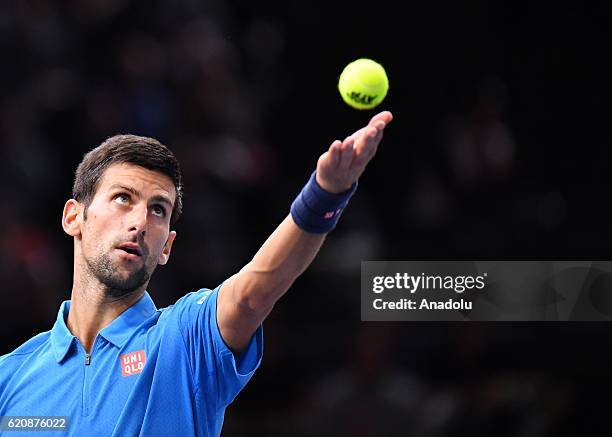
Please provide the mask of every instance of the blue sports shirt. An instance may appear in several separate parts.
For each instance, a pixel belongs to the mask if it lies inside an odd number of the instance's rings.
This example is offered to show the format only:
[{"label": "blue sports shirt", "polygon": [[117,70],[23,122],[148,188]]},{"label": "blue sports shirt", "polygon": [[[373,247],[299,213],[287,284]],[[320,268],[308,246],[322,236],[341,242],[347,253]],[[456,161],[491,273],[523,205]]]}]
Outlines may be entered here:
[{"label": "blue sports shirt", "polygon": [[[157,309],[148,293],[98,333],[89,356],[65,324],[71,301],[63,302],[52,330],[37,335],[11,353],[0,357],[0,416],[68,416],[68,431],[46,431],[44,435],[149,436],[216,436],[220,434],[226,408],[251,378],[261,361],[263,350],[263,329],[260,325],[243,353],[236,357],[223,341],[217,324],[216,311],[219,287],[213,290],[205,289],[187,294],[169,308]],[[29,435],[28,431],[21,431],[20,436]],[[38,431],[30,435],[41,435]]]}]

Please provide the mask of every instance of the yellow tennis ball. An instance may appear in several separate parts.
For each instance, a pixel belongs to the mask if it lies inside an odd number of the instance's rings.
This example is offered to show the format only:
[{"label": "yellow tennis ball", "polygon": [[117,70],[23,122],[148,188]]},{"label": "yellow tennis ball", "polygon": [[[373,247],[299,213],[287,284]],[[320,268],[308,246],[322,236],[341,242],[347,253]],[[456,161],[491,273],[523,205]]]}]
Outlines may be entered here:
[{"label": "yellow tennis ball", "polygon": [[386,96],[389,86],[387,75],[382,65],[370,59],[362,58],[348,64],[341,73],[338,84],[338,88],[343,99],[347,104],[357,109],[372,109],[381,103]]}]

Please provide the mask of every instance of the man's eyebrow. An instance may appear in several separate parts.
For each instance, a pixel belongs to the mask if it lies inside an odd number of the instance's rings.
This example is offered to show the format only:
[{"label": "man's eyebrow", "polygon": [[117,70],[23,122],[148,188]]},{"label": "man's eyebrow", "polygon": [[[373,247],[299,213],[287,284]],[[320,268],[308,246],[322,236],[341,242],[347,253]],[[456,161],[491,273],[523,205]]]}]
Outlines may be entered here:
[{"label": "man's eyebrow", "polygon": [[154,201],[158,202],[165,203],[171,208],[173,208],[173,205],[171,201],[166,196],[160,195],[156,195],[151,198]]},{"label": "man's eyebrow", "polygon": [[[121,189],[127,191],[131,193],[136,197],[141,197],[141,193],[134,188],[119,184],[112,184],[108,190],[110,191],[114,189]],[[151,200],[168,204],[169,208],[173,208],[173,205],[171,201],[168,197],[159,194],[152,197]]]},{"label": "man's eyebrow", "polygon": [[113,184],[107,189],[110,191],[114,189],[121,189],[127,191],[131,193],[136,197],[140,197],[140,192],[139,192],[134,188],[119,184]]}]

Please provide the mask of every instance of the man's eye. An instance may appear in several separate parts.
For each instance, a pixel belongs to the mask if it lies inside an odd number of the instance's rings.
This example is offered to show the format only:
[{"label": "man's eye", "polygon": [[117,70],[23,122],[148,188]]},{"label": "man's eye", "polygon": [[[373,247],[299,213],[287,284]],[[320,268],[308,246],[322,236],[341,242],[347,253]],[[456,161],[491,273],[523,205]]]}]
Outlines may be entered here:
[{"label": "man's eye", "polygon": [[119,194],[115,196],[114,200],[121,204],[127,204],[129,201],[129,196],[128,196],[124,194]]},{"label": "man's eye", "polygon": [[165,209],[163,207],[159,206],[154,206],[153,209],[154,214],[155,214],[161,217],[165,217],[166,213]]}]

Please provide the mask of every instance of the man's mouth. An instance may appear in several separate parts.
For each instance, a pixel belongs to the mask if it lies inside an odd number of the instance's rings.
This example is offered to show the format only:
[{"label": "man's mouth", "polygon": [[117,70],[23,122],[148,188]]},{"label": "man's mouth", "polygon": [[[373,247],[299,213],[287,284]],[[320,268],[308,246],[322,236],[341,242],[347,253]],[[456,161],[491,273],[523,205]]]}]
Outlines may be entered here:
[{"label": "man's mouth", "polygon": [[142,251],[139,245],[134,243],[124,243],[117,248],[131,255],[140,257],[141,255],[142,257]]}]

